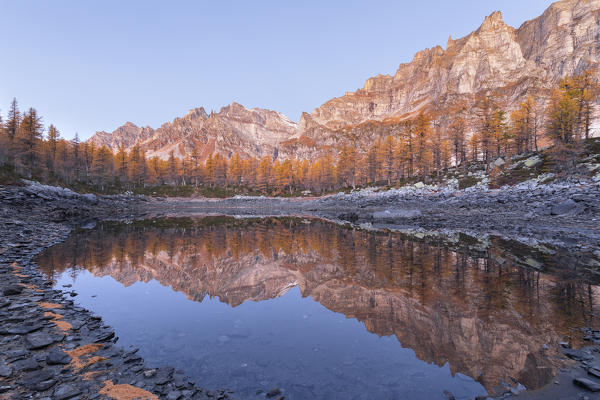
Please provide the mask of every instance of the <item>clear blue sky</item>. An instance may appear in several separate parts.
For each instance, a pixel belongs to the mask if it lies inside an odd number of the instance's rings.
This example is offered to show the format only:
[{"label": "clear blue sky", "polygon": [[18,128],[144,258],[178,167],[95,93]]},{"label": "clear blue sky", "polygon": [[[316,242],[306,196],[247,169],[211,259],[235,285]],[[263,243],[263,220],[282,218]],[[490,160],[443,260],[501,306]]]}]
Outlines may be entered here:
[{"label": "clear blue sky", "polygon": [[277,109],[297,121],[302,111],[310,111],[329,99],[361,87],[366,79],[379,73],[393,74],[400,63],[410,61],[416,51],[439,44],[445,47],[448,36],[462,37],[478,27],[485,16],[496,10],[502,10],[506,22],[514,26],[539,15],[551,4],[551,0],[422,0],[418,1],[380,0],[226,1],[106,1],[78,0],[30,1],[0,0],[0,112],[4,115],[12,98],[16,97],[22,109],[34,106],[44,118],[44,124],[54,123],[65,137],[72,138],[76,131],[85,139],[98,130],[111,131],[127,121],[155,127],[201,105],[209,112],[235,101],[249,107]]}]

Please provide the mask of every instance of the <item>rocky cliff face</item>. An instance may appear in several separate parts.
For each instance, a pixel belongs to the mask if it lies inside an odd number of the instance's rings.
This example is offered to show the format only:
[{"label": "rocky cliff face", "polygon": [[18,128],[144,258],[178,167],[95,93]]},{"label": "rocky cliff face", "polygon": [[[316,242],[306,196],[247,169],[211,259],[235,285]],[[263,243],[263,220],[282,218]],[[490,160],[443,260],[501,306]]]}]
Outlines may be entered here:
[{"label": "rocky cliff face", "polygon": [[157,156],[165,160],[169,155],[172,150],[176,157],[182,158],[189,154],[197,154],[202,161],[212,153],[218,153],[229,158],[236,152],[243,157],[255,157],[260,158],[266,155],[276,156],[279,144],[296,134],[297,124],[282,114],[274,111],[256,108],[248,109],[237,103],[232,103],[216,113],[207,114],[203,108],[197,108],[189,111],[187,115],[164,124],[156,130],[149,127],[139,127],[129,122],[111,133],[101,132],[97,133],[89,140],[96,145],[105,145],[116,152],[121,144],[128,150],[137,144],[146,151],[147,157]]},{"label": "rocky cliff face", "polygon": [[[139,128],[129,122],[111,134],[100,132],[90,139],[93,143],[109,145],[113,150],[122,142],[127,148],[138,142],[151,155],[165,158],[172,149],[180,157],[195,151],[205,156],[215,151],[229,157],[234,151],[246,156],[260,157],[268,154],[311,158],[351,140],[362,147],[397,128],[399,123],[423,110],[431,111],[437,125],[445,129],[457,104],[466,104],[467,110],[473,107],[477,96],[491,94],[509,111],[514,108],[530,94],[535,94],[543,105],[553,87],[563,76],[576,74],[600,62],[600,0],[561,0],[551,5],[540,17],[526,22],[517,29],[505,24],[500,12],[491,13],[477,30],[460,39],[449,38],[445,49],[439,46],[418,52],[411,62],[400,65],[394,76],[378,75],[367,80],[363,88],[327,102],[309,114],[304,112],[298,125],[278,112],[259,109],[248,110],[235,103],[208,117],[202,108],[194,110],[184,117],[165,124],[155,131],[150,128]],[[476,129],[472,120],[471,129]]]}]

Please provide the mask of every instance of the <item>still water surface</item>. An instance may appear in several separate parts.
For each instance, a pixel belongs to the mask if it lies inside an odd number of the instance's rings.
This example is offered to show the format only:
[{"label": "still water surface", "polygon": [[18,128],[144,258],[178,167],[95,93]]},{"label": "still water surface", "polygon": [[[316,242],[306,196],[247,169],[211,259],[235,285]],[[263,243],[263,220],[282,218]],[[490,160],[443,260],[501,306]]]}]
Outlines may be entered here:
[{"label": "still water surface", "polygon": [[[597,286],[567,270],[564,263],[572,263],[570,257],[547,247],[528,248],[496,238],[481,240],[462,235],[448,236],[364,231],[335,225],[324,221],[295,218],[237,219],[228,216],[137,221],[131,224],[104,223],[91,230],[78,230],[64,243],[47,250],[38,260],[45,272],[55,278],[57,287],[70,284],[78,294],[77,302],[103,316],[104,321],[115,328],[121,345],[140,347],[140,353],[152,366],[173,365],[208,388],[223,387],[234,389],[240,398],[265,398],[262,392],[279,386],[288,399],[446,399],[445,390],[459,399],[473,398],[518,382],[532,390],[550,382],[559,365],[559,342],[569,337],[577,343],[576,327],[594,326],[599,293]],[[545,264],[545,274],[526,266]]]}]

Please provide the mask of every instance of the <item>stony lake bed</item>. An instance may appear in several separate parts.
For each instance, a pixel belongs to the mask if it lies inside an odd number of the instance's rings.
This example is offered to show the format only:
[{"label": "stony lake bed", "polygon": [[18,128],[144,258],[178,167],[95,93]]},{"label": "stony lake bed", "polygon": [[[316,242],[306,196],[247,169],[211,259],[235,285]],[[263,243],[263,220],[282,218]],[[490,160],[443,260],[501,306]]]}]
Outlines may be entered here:
[{"label": "stony lake bed", "polygon": [[[84,196],[34,185],[24,188],[2,188],[2,272],[0,390],[5,398],[289,398],[468,398],[517,395],[526,398],[595,398],[599,333],[596,319],[598,300],[596,264],[598,260],[598,186],[567,184],[502,192],[464,192],[456,194],[415,191],[384,196],[349,195],[313,200],[247,199],[216,201]],[[461,212],[476,217],[493,210],[489,218],[470,221],[443,209],[459,202]],[[435,225],[442,214],[447,214],[444,232]],[[562,212],[551,207],[569,200]],[[527,206],[531,214],[524,218],[521,210]],[[255,217],[283,213],[277,218]],[[437,216],[419,210],[433,209]],[[546,206],[530,208],[528,202]]]}]

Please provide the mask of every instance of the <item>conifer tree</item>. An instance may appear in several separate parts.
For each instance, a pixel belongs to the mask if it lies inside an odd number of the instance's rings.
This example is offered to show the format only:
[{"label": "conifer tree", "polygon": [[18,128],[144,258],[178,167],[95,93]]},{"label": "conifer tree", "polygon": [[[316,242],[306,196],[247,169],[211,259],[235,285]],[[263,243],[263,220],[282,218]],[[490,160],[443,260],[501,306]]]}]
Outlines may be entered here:
[{"label": "conifer tree", "polygon": [[48,150],[47,157],[47,167],[50,172],[55,170],[56,161],[57,145],[60,138],[60,133],[56,127],[52,124],[48,127],[47,138],[47,146]]},{"label": "conifer tree", "polygon": [[12,143],[18,132],[21,121],[21,114],[15,97],[11,103],[11,104],[9,109],[5,129],[6,127],[6,133],[9,140]]},{"label": "conifer tree", "polygon": [[41,121],[41,117],[38,116],[36,109],[30,108],[28,112],[26,112],[20,125],[18,135],[18,154],[22,164],[25,168],[28,177],[31,177],[34,171],[34,168],[39,160],[40,152],[39,147],[43,132],[43,127]]},{"label": "conifer tree", "polygon": [[120,143],[117,153],[115,156],[116,172],[117,178],[120,183],[126,183],[128,180],[128,169],[129,171],[128,162],[128,155],[126,151],[123,143]]},{"label": "conifer tree", "polygon": [[177,187],[179,168],[179,163],[177,159],[174,154],[174,152],[172,149],[169,153],[169,157],[167,162],[168,166],[168,173],[170,182]]},{"label": "conifer tree", "polygon": [[259,191],[266,192],[270,189],[272,178],[272,165],[270,156],[264,156],[261,160],[258,166],[256,181],[257,180],[256,186]]},{"label": "conifer tree", "polygon": [[379,150],[380,154],[379,158],[380,160],[383,177],[387,182],[388,186],[391,186],[394,172],[395,160],[395,152],[396,143],[394,138],[392,135],[388,135],[382,144]]}]

